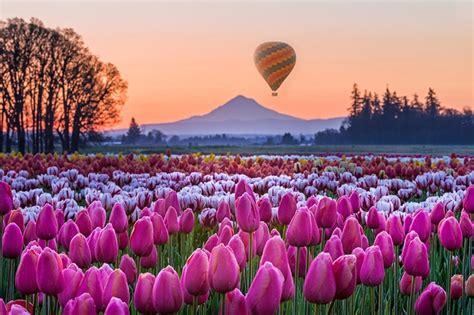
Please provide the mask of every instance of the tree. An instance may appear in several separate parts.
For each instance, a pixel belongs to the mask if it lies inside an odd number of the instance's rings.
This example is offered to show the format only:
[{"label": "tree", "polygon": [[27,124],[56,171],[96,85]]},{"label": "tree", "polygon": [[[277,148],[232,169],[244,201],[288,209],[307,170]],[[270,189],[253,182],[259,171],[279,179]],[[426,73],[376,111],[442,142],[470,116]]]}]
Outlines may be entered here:
[{"label": "tree", "polygon": [[134,144],[140,139],[141,135],[141,130],[138,124],[136,123],[135,118],[132,118],[130,124],[126,137],[127,143]]},{"label": "tree", "polygon": [[353,89],[351,93],[351,101],[352,99],[351,105],[349,109],[349,115],[350,117],[354,117],[358,115],[360,111],[361,107],[361,101],[360,92],[356,83],[353,84]]},{"label": "tree", "polygon": [[281,140],[281,144],[288,145],[296,144],[299,142],[289,133],[284,133]]},{"label": "tree", "polygon": [[430,117],[434,117],[438,116],[441,108],[441,106],[436,94],[432,88],[429,88],[428,93],[426,97],[426,102],[425,107],[426,105],[426,110]]}]

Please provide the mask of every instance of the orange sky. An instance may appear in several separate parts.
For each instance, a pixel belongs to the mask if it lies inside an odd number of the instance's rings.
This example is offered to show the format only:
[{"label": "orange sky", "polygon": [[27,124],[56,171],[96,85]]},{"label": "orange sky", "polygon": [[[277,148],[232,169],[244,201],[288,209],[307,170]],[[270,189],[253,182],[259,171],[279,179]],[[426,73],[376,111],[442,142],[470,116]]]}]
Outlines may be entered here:
[{"label": "orange sky", "polygon": [[[346,115],[352,83],[357,82],[361,88],[382,93],[387,83],[401,95],[419,94],[423,96],[431,85],[438,94],[443,105],[459,109],[473,106],[473,3],[456,1],[437,2],[420,0],[416,2],[394,1],[375,1],[295,2],[203,1],[193,2],[135,1],[21,1],[1,0],[0,5],[0,19],[18,16],[24,18],[37,17],[50,27],[72,27],[82,36],[88,47],[103,60],[115,63],[129,84],[128,100],[122,111],[122,121],[117,127],[126,127],[133,115],[140,124],[172,121],[193,115],[204,114],[238,94],[254,98],[262,104],[278,111],[304,118],[325,118]],[[253,51],[259,43],[270,40],[285,41],[295,48],[297,55],[296,67],[279,90],[279,96],[275,98],[255,68],[253,62]]]}]

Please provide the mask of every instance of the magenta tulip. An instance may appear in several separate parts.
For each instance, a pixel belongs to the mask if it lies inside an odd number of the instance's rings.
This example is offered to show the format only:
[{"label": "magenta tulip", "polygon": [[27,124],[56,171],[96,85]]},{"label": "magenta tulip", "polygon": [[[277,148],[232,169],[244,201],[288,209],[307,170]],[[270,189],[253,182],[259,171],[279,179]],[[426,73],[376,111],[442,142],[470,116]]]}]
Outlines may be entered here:
[{"label": "magenta tulip", "polygon": [[130,314],[128,306],[128,304],[115,297],[112,297],[105,310],[104,315],[128,315]]},{"label": "magenta tulip", "polygon": [[180,233],[187,234],[191,233],[194,227],[195,220],[193,210],[189,208],[187,208],[179,218],[179,229]]},{"label": "magenta tulip", "polygon": [[337,202],[337,211],[341,214],[344,219],[344,220],[348,217],[353,213],[352,207],[350,199],[347,196],[343,196],[339,198]]},{"label": "magenta tulip", "polygon": [[357,273],[357,261],[355,255],[343,255],[338,258],[332,263],[333,273],[335,277],[336,288],[336,292],[335,299],[345,299],[353,294],[356,286],[357,280],[356,271]]},{"label": "magenta tulip", "polygon": [[357,265],[356,264],[357,274],[357,284],[360,284],[361,282],[360,276],[361,272],[361,268],[365,258],[366,253],[365,252],[363,248],[357,247],[352,252],[352,254],[356,257],[356,261]]},{"label": "magenta tulip", "polygon": [[331,237],[326,243],[323,251],[328,253],[330,254],[332,259],[335,260],[339,257],[345,254],[344,253],[344,252],[342,243],[340,239],[337,235],[332,235]]},{"label": "magenta tulip", "polygon": [[336,285],[335,278],[333,273],[331,256],[327,253],[321,252],[312,262],[310,266],[304,283],[303,290],[304,297],[311,303],[322,304],[326,304],[330,302],[334,299],[336,292]]},{"label": "magenta tulip", "polygon": [[409,296],[411,295],[411,290],[414,289],[414,294],[415,293],[419,292],[421,288],[422,282],[422,278],[420,277],[415,277],[415,286],[413,289],[412,285],[413,281],[413,276],[410,275],[405,272],[404,272],[401,278],[399,285],[400,292],[404,295]]},{"label": "magenta tulip", "polygon": [[159,313],[169,314],[176,313],[180,310],[183,304],[183,295],[180,280],[178,275],[174,269],[170,265],[160,271],[156,278],[153,288],[152,292],[153,298],[152,298],[154,309]]},{"label": "magenta tulip", "polygon": [[94,300],[89,293],[83,293],[76,298],[68,302],[64,308],[63,315],[95,315],[97,314],[96,310],[96,306]]},{"label": "magenta tulip", "polygon": [[391,267],[395,260],[395,254],[393,242],[391,236],[385,231],[383,231],[377,235],[373,244],[379,247],[382,254],[384,266],[385,269]]},{"label": "magenta tulip", "polygon": [[80,268],[86,268],[90,265],[92,261],[91,252],[86,238],[80,233],[73,237],[70,243],[69,258]]},{"label": "magenta tulip", "polygon": [[450,295],[451,299],[456,300],[460,299],[462,297],[463,293],[464,282],[463,279],[463,275],[458,274],[451,276],[450,291]]},{"label": "magenta tulip", "polygon": [[19,265],[16,271],[15,280],[15,285],[19,292],[25,295],[33,294],[38,292],[39,290],[36,279],[37,270],[37,266],[39,253],[33,249],[26,249],[24,253],[22,254]]},{"label": "magenta tulip", "polygon": [[361,242],[360,225],[356,218],[350,216],[345,222],[341,237],[341,241],[343,248],[345,254],[351,254],[354,248],[361,247]]},{"label": "magenta tulip", "polygon": [[438,225],[440,221],[444,218],[445,214],[444,204],[441,202],[439,202],[435,204],[431,210],[430,215],[431,223],[435,225]]},{"label": "magenta tulip", "polygon": [[209,281],[208,277],[209,263],[209,259],[206,253],[200,249],[196,249],[187,260],[185,265],[186,271],[185,276],[183,273],[183,279],[182,279],[184,288],[188,293],[194,296],[199,296],[205,294],[209,291]]},{"label": "magenta tulip", "polygon": [[336,222],[337,214],[337,207],[335,201],[327,197],[323,197],[318,203],[318,207],[316,213],[316,219],[318,226],[325,229],[333,227]]},{"label": "magenta tulip", "polygon": [[154,244],[153,241],[153,227],[151,221],[149,217],[143,217],[136,221],[133,227],[130,238],[130,247],[133,253],[139,257],[148,256],[151,252]]},{"label": "magenta tulip", "polygon": [[231,219],[231,212],[229,204],[225,201],[221,201],[219,204],[216,214],[216,218],[219,223],[221,223],[224,219],[225,218]]},{"label": "magenta tulip", "polygon": [[179,231],[179,226],[177,209],[171,206],[167,210],[164,218],[164,222],[170,235],[177,234]]},{"label": "magenta tulip", "polygon": [[448,250],[453,251],[462,248],[463,242],[463,237],[461,227],[456,218],[452,217],[447,218],[442,220],[438,227],[438,236],[441,243],[443,247],[444,247]]},{"label": "magenta tulip", "polygon": [[383,283],[384,278],[385,274],[384,269],[384,263],[383,259],[382,254],[378,246],[371,246],[366,249],[366,253],[361,267],[360,274],[360,279],[362,283],[367,286],[377,286]]},{"label": "magenta tulip", "polygon": [[312,228],[310,212],[307,208],[301,208],[296,211],[288,226],[286,237],[287,241],[291,246],[300,247],[304,247],[309,245],[312,239]]},{"label": "magenta tulip", "polygon": [[470,185],[466,190],[464,195],[463,202],[463,209],[467,212],[471,214],[474,213],[474,185]]},{"label": "magenta tulip", "polygon": [[106,212],[102,205],[100,201],[94,201],[93,203],[89,205],[88,210],[91,220],[93,229],[98,227],[102,228],[105,226],[106,220]]},{"label": "magenta tulip", "polygon": [[263,221],[267,223],[271,221],[273,215],[272,210],[272,205],[269,199],[267,198],[261,198],[258,202],[257,204],[260,216],[261,221]]},{"label": "magenta tulip", "polygon": [[110,223],[100,232],[95,250],[96,255],[96,259],[100,262],[107,263],[113,263],[117,259],[118,253],[118,243],[115,231]]},{"label": "magenta tulip", "polygon": [[251,284],[246,296],[247,305],[252,314],[273,314],[277,311],[279,307],[283,289],[284,277],[280,270],[274,266],[271,262],[266,262],[260,266]]},{"label": "magenta tulip", "polygon": [[11,223],[6,226],[2,239],[2,254],[4,258],[14,259],[20,256],[22,251],[23,245],[23,238],[22,233],[19,227],[15,223]]},{"label": "magenta tulip", "polygon": [[245,193],[236,200],[236,220],[238,225],[241,230],[246,232],[251,233],[257,230],[259,226],[260,220],[260,216],[255,203],[251,197],[246,193]]},{"label": "magenta tulip", "polygon": [[227,245],[232,249],[240,269],[240,270],[244,270],[246,266],[247,262],[247,254],[244,243],[243,242],[239,235],[234,235],[230,240]]},{"label": "magenta tulip", "polygon": [[238,286],[240,276],[238,264],[232,249],[221,244],[215,246],[212,250],[209,261],[209,268],[208,275],[210,288],[219,293],[226,293],[231,291]]},{"label": "magenta tulip", "polygon": [[109,222],[112,224],[113,228],[117,234],[121,233],[127,230],[128,226],[128,218],[125,210],[122,204],[118,202],[116,202],[112,208],[111,212],[110,213]]},{"label": "magenta tulip", "polygon": [[93,229],[92,226],[92,222],[88,212],[84,210],[77,213],[75,221],[78,227],[80,232],[85,236],[88,237],[91,233]]},{"label": "magenta tulip", "polygon": [[233,291],[226,293],[225,298],[225,309],[223,313],[221,309],[219,313],[221,315],[231,315],[235,314],[244,315],[250,315],[247,304],[246,299],[239,289],[234,289]]},{"label": "magenta tulip", "polygon": [[55,215],[53,208],[50,204],[43,205],[43,207],[38,216],[36,223],[36,233],[39,238],[45,240],[50,240],[56,237],[58,230],[58,222]]},{"label": "magenta tulip", "polygon": [[64,282],[64,278],[62,273],[63,269],[62,262],[58,254],[49,248],[45,248],[39,256],[37,265],[37,269],[36,278],[39,290],[44,293],[50,295],[55,295],[59,293],[63,290],[65,284]]},{"label": "magenta tulip", "polygon": [[278,220],[282,225],[288,225],[291,221],[295,213],[297,208],[296,201],[292,193],[290,192],[289,192],[284,195],[283,196],[280,201],[277,214]]},{"label": "magenta tulip", "polygon": [[429,314],[439,314],[442,309],[446,303],[447,298],[445,290],[434,282],[431,282],[427,287],[420,295],[416,301],[415,305],[415,309],[416,313],[420,315]]},{"label": "magenta tulip", "polygon": [[378,211],[376,207],[371,207],[368,212],[366,220],[367,226],[367,227],[371,229],[375,229],[379,228],[380,224],[380,219]]},{"label": "magenta tulip", "polygon": [[143,273],[139,275],[136,286],[134,292],[134,304],[137,311],[141,313],[147,314],[151,314],[156,312],[153,305],[153,288],[155,281],[155,276],[149,273]]},{"label": "magenta tulip", "polygon": [[398,246],[403,244],[405,233],[400,217],[395,215],[390,215],[387,221],[387,231],[390,235],[395,246]]},{"label": "magenta tulip", "polygon": [[354,213],[357,213],[360,209],[360,198],[358,192],[354,190],[350,195],[349,199],[350,199],[351,206]]},{"label": "magenta tulip", "polygon": [[13,197],[12,192],[10,187],[6,182],[0,181],[0,217],[1,217],[9,213],[14,208],[13,203]]},{"label": "magenta tulip", "polygon": [[404,267],[406,272],[410,275],[415,276],[420,276],[423,278],[429,277],[429,265],[427,249],[425,245],[420,241],[419,237],[415,237],[415,238],[405,245],[407,248],[405,256],[402,258]]},{"label": "magenta tulip", "polygon": [[34,241],[38,240],[38,238],[36,234],[36,222],[31,220],[27,224],[23,234],[23,241],[24,245],[26,245],[32,241]]},{"label": "magenta tulip", "polygon": [[65,307],[69,300],[74,299],[76,296],[78,288],[82,281],[84,276],[81,270],[76,270],[73,268],[67,268],[62,271],[65,283],[64,290],[58,294],[58,298],[59,304],[63,307]]},{"label": "magenta tulip", "polygon": [[419,210],[415,215],[411,224],[410,229],[411,230],[416,232],[422,242],[426,242],[428,239],[431,233],[431,221],[428,212],[427,212],[423,210]]},{"label": "magenta tulip", "polygon": [[169,239],[169,233],[165,223],[162,216],[156,213],[152,213],[150,217],[151,223],[152,221],[153,231],[153,243],[156,245],[163,245],[167,243]]},{"label": "magenta tulip", "polygon": [[244,179],[240,179],[235,187],[234,193],[235,195],[235,201],[245,193],[247,193],[252,199],[255,203],[255,197],[252,189]]},{"label": "magenta tulip", "polygon": [[156,248],[157,247],[152,247],[152,250],[148,256],[144,256],[140,257],[140,266],[145,269],[149,269],[153,268],[157,265],[159,257],[158,256],[158,252]]},{"label": "magenta tulip", "polygon": [[102,300],[103,304],[106,305],[111,301],[112,297],[117,297],[128,305],[130,301],[130,295],[126,275],[119,269],[115,269],[109,276],[104,288]]},{"label": "magenta tulip", "polygon": [[124,273],[126,276],[128,284],[132,284],[135,282],[137,275],[137,267],[135,261],[128,255],[123,255],[121,259],[119,267]]}]

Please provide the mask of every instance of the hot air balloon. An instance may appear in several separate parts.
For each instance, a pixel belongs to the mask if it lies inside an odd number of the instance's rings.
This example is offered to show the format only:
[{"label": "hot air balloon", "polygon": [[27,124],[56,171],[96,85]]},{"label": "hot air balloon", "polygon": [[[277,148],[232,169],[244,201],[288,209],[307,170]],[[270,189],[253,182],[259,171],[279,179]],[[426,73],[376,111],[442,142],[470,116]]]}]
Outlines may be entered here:
[{"label": "hot air balloon", "polygon": [[278,95],[276,91],[291,72],[295,65],[296,59],[296,54],[293,48],[288,44],[281,42],[265,42],[257,47],[254,54],[254,62],[259,72],[270,87],[273,92],[272,95],[277,96]]}]

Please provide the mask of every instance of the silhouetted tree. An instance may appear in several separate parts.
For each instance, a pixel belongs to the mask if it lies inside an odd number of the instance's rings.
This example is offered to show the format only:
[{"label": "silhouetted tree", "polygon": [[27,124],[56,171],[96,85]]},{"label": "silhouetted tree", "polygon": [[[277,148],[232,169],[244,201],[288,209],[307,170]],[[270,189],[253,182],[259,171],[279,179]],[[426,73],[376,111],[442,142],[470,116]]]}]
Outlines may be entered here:
[{"label": "silhouetted tree", "polygon": [[140,138],[142,134],[141,130],[138,124],[136,123],[135,118],[132,117],[125,139],[126,139],[126,143],[133,144],[137,143],[137,142]]}]

